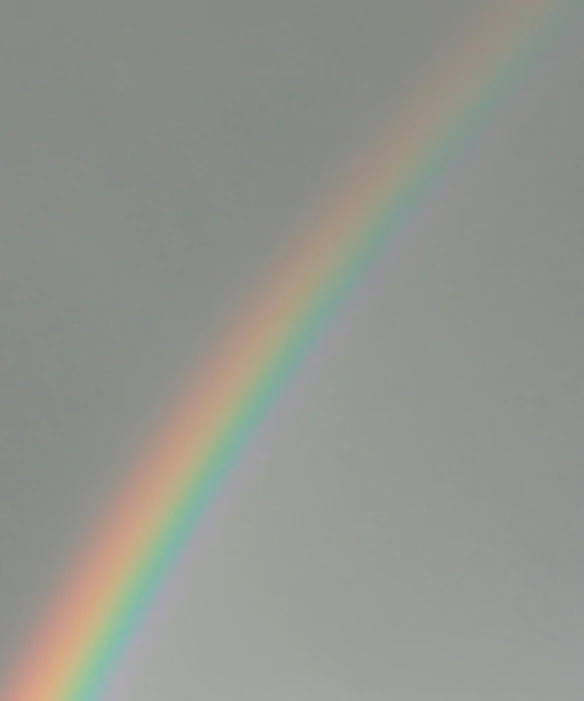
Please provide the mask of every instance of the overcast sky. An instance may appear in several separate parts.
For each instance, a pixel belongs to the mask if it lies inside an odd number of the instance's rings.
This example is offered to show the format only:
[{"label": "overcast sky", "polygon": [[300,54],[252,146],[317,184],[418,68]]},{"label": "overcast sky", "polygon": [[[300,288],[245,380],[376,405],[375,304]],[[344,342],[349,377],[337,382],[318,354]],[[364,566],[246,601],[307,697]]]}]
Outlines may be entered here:
[{"label": "overcast sky", "polygon": [[[115,700],[203,699],[207,701],[570,701],[584,694],[583,420],[584,416],[584,138],[584,24],[580,18],[503,108],[415,217],[369,293],[294,389],[285,411],[247,462],[250,476],[201,559],[184,570],[183,583],[115,696]],[[129,458],[161,418],[255,282],[268,271],[307,216],[387,127],[418,84],[476,23],[478,9],[502,3],[491,0],[339,0],[272,2],[257,0],[115,0],[6,0],[0,10],[1,159],[0,174],[0,681],[6,673],[61,573],[127,468]]]}]

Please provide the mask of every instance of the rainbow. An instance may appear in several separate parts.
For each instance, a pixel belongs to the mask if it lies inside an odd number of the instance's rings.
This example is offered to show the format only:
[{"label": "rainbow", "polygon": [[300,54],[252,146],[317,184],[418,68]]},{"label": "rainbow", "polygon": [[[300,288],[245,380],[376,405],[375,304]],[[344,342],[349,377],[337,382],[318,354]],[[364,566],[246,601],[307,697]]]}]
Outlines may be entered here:
[{"label": "rainbow", "polygon": [[93,539],[74,562],[43,621],[19,659],[1,695],[4,701],[95,701],[104,696],[108,682],[130,640],[210,506],[236,466],[239,457],[280,394],[329,323],[444,170],[479,132],[482,125],[560,30],[568,25],[568,17],[581,3],[546,0],[503,0],[501,12],[481,20],[479,32],[467,38],[458,56],[429,82],[404,112],[375,156],[329,204],[259,292],[250,312],[241,315],[197,374],[193,388],[135,465],[117,498],[105,511]]}]

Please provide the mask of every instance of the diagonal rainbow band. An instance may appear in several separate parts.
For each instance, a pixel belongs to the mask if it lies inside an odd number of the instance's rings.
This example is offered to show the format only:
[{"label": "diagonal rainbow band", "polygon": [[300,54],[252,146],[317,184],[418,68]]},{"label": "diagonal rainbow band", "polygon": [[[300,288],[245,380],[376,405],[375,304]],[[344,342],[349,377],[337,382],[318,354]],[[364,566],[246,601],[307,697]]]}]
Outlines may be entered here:
[{"label": "diagonal rainbow band", "polygon": [[323,211],[284,266],[275,270],[248,313],[241,315],[234,329],[218,345],[218,351],[198,373],[196,383],[161,435],[146,449],[114,504],[106,511],[94,539],[81,554],[1,697],[7,701],[96,701],[104,696],[109,680],[132,636],[213,500],[233,470],[244,448],[332,319],[444,171],[478,133],[489,116],[564,27],[582,1],[507,0],[499,14],[485,18],[478,32],[467,39],[457,59],[443,70],[410,105],[378,154]]}]

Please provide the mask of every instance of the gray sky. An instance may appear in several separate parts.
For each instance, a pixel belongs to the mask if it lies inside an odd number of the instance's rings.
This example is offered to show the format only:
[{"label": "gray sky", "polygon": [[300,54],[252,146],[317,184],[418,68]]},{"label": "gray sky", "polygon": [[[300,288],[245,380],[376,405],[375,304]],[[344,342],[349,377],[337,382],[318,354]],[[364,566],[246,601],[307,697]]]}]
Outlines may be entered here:
[{"label": "gray sky", "polygon": [[[185,698],[254,700],[555,701],[581,697],[584,568],[582,438],[584,411],[584,241],[582,221],[584,24],[580,21],[495,118],[475,148],[452,170],[404,235],[409,244],[388,260],[387,272],[303,386],[275,430],[254,454],[253,474],[198,567],[192,567],[119,700]],[[229,0],[94,3],[65,0],[7,0],[0,9],[2,112],[0,143],[0,681],[41,610],[49,591],[123,474],[129,458],[176,398],[186,373],[195,367],[258,278],[267,271],[309,213],[386,127],[417,84],[471,27],[478,9],[496,3],[455,0],[276,2]]]}]

